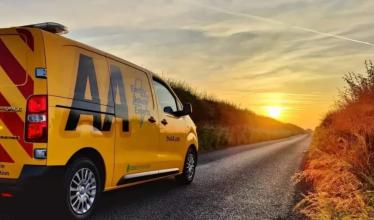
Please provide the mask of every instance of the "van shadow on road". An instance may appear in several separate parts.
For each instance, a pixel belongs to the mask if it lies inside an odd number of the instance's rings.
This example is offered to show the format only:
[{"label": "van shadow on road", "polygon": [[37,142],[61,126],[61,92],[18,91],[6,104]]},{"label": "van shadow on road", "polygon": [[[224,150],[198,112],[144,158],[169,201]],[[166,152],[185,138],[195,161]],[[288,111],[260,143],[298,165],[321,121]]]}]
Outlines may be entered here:
[{"label": "van shadow on road", "polygon": [[[92,219],[102,219],[106,214],[112,213],[119,209],[134,207],[143,204],[144,202],[153,198],[167,195],[170,191],[180,190],[188,186],[179,185],[171,176],[170,178],[162,179],[155,181],[114,191],[110,191],[103,194],[97,210],[95,214],[101,214]],[[26,219],[30,220],[35,219],[63,219],[58,217],[52,207],[54,202],[50,203],[51,207],[44,207],[49,204],[44,204],[36,199],[29,201],[14,198],[10,199],[0,199],[0,220],[13,220]]]}]

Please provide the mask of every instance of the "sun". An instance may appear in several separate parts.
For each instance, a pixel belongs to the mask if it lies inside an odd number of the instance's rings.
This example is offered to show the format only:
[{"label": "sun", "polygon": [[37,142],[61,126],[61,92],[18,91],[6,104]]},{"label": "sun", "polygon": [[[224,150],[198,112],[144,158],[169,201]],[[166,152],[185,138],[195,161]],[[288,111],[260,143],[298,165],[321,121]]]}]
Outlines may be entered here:
[{"label": "sun", "polygon": [[273,117],[271,118],[275,118],[277,119],[281,117],[283,111],[282,107],[276,106],[267,106],[266,109],[268,116]]}]

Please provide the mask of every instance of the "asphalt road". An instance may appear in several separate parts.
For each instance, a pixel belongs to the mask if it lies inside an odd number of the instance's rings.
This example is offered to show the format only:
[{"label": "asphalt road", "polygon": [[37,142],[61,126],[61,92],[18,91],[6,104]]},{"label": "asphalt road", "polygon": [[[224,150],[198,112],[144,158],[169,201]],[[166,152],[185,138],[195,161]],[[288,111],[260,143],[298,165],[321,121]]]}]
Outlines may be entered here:
[{"label": "asphalt road", "polygon": [[[299,169],[305,152],[310,142],[310,135],[301,135],[286,139],[236,147],[200,155],[196,176],[193,184],[186,186],[181,186],[175,183],[174,179],[170,178],[125,189],[105,193],[93,220],[112,219],[231,219],[291,219],[295,217],[291,214],[295,201],[295,189],[291,182],[291,178]],[[11,205],[0,205],[0,219],[19,219],[12,217],[17,211],[22,212],[23,207],[15,207]],[[34,219],[31,213],[27,213],[28,219]],[[43,210],[42,206],[39,211]]]}]

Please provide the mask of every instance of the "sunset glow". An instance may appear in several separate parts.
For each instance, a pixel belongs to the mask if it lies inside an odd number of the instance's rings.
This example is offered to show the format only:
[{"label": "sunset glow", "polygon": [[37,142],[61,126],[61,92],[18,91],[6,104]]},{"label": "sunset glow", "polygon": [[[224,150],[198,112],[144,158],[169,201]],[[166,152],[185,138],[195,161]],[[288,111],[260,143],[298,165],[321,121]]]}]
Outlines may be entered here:
[{"label": "sunset glow", "polygon": [[[2,27],[31,24],[51,20],[65,24],[71,30],[67,37],[93,46],[137,64],[165,77],[185,82],[198,90],[223,100],[227,100],[257,113],[274,117],[307,128],[314,128],[333,105],[339,93],[338,89],[344,86],[343,74],[349,72],[363,72],[362,63],[366,60],[372,58],[372,43],[374,35],[366,29],[374,19],[374,13],[362,13],[366,9],[374,7],[374,1],[362,1],[359,5],[352,1],[344,1],[340,4],[334,1],[303,1],[283,0],[274,2],[260,1],[220,1],[204,0],[194,4],[189,1],[166,1],[162,0],[148,1],[116,1],[100,0],[87,4],[70,0],[57,2],[37,0],[26,10],[22,6],[26,2],[5,0],[2,5]],[[322,32],[331,33],[344,33],[344,38],[330,37],[334,34],[321,34]],[[277,108],[267,111],[265,106],[283,106],[282,110]],[[14,16],[15,13],[26,16]],[[267,17],[262,19],[256,16]],[[359,41],[348,40],[353,38]]]},{"label": "sunset glow", "polygon": [[281,107],[277,106],[268,106],[266,107],[267,115],[273,118],[278,119],[281,117],[283,110]]}]

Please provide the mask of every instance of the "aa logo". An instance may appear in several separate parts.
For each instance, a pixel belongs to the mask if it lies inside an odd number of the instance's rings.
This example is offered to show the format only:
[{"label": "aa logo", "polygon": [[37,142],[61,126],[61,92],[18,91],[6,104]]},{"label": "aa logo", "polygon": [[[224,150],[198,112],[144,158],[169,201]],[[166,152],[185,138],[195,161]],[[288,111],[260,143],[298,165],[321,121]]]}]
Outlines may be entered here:
[{"label": "aa logo", "polygon": [[[66,125],[64,130],[71,131],[76,130],[81,115],[91,115],[93,118],[93,126],[95,130],[106,131],[110,131],[111,129],[114,115],[122,119],[122,130],[125,132],[129,132],[129,124],[128,109],[124,86],[124,80],[122,76],[120,68],[114,65],[110,66],[110,82],[108,96],[108,100],[106,112],[101,112],[100,105],[99,87],[98,86],[96,74],[92,57],[80,54],[79,63],[73,101]],[[85,95],[87,84],[89,87],[92,95],[86,100]],[[116,94],[119,94],[120,103],[115,103],[116,98]],[[104,121],[102,121],[101,114],[105,114]],[[113,110],[113,105],[114,107],[114,113]]]}]

